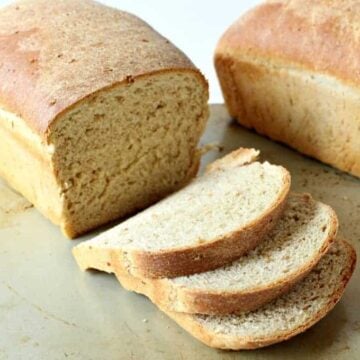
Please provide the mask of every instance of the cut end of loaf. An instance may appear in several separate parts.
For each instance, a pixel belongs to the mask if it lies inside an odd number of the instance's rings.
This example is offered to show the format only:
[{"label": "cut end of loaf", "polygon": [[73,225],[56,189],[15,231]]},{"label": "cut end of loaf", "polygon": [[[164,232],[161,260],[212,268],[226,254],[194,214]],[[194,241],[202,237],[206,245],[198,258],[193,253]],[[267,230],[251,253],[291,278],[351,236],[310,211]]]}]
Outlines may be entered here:
[{"label": "cut end of loaf", "polygon": [[49,141],[54,147],[53,164],[57,175],[63,202],[62,229],[67,236],[73,237],[112,220],[135,212],[158,200],[182,186],[196,174],[199,164],[199,157],[196,150],[198,141],[204,129],[208,115],[207,98],[207,88],[201,75],[194,71],[174,70],[136,78],[131,82],[113,87],[90,96],[79,103],[55,122],[51,130]]}]

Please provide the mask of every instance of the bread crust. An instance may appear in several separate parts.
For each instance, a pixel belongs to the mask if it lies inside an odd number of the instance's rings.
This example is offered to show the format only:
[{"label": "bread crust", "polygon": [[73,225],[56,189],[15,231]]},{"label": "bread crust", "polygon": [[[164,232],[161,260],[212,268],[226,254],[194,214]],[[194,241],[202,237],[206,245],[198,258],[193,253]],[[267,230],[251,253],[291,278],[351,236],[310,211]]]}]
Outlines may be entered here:
[{"label": "bread crust", "polygon": [[342,81],[356,86],[360,86],[360,74],[358,70],[360,66],[360,58],[351,55],[360,52],[360,42],[352,24],[357,24],[360,20],[358,5],[350,0],[339,2],[332,2],[331,7],[327,0],[272,0],[263,3],[249,11],[233,24],[220,39],[216,51],[225,55],[241,54],[259,58],[267,58],[272,61],[288,65],[289,63],[310,71],[323,73],[334,76]]},{"label": "bread crust", "polygon": [[137,279],[121,272],[115,267],[115,273],[118,279],[125,288],[129,290],[138,292],[145,295],[151,299],[153,303],[157,304],[170,311],[216,315],[221,315],[239,312],[254,310],[271,301],[281,295],[289,291],[292,287],[306,276],[317,264],[333,243],[337,234],[338,222],[335,212],[329,207],[325,205],[328,208],[330,220],[329,225],[330,230],[319,251],[315,254],[311,260],[305,263],[296,271],[285,276],[279,281],[248,290],[232,291],[211,291],[204,289],[190,289],[184,286],[177,286],[167,279]]},{"label": "bread crust", "polygon": [[196,338],[210,347],[231,350],[249,350],[264,347],[287,340],[307,330],[319,321],[331,311],[340,299],[343,294],[347,284],[351,277],[356,265],[356,253],[354,249],[350,244],[343,240],[336,240],[342,242],[343,246],[346,247],[348,254],[348,262],[346,268],[344,268],[338,287],[329,300],[327,304],[316,313],[309,321],[290,331],[285,331],[280,333],[276,333],[271,336],[263,338],[249,338],[233,336],[220,335],[207,331],[198,323],[192,320],[191,315],[169,311],[162,309],[166,314]]},{"label": "bread crust", "polygon": [[99,91],[119,85],[133,82],[136,78],[153,74],[172,71],[194,72],[207,90],[208,86],[204,77],[184,54],[142,20],[131,14],[104,6],[93,1],[83,0],[59,0],[55,2],[44,0],[20,1],[0,10],[0,57],[2,61],[0,68],[0,102],[6,110],[21,115],[32,129],[41,136],[47,138],[51,132],[51,126],[68,110],[76,104]]},{"label": "bread crust", "polygon": [[352,25],[358,22],[358,11],[352,12],[352,8],[356,6],[351,0],[329,6],[324,0],[297,0],[287,1],[281,0],[267,2],[255,8],[242,17],[229,28],[219,41],[215,54],[215,65],[227,107],[231,116],[237,119],[240,124],[288,145],[301,152],[356,176],[360,177],[360,150],[358,120],[360,92],[359,59],[351,55],[360,48],[360,44]]}]

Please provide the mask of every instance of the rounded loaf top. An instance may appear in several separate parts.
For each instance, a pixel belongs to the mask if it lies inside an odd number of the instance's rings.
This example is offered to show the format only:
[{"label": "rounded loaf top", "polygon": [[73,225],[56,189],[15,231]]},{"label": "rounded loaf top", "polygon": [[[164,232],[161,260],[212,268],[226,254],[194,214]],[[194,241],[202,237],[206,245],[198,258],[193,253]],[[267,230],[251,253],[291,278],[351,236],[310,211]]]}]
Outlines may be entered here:
[{"label": "rounded loaf top", "polygon": [[269,0],[250,10],[236,21],[222,36],[217,46],[216,57],[235,56],[239,61],[255,57],[259,63],[263,62],[286,70],[291,69],[302,69],[314,73],[333,76],[338,80],[356,87],[360,87],[360,37],[360,3],[355,0]]},{"label": "rounded loaf top", "polygon": [[[169,70],[195,71],[201,76],[189,59],[178,49],[139,18],[128,13],[107,7],[90,0],[30,0],[17,2],[0,10],[0,104],[6,109],[23,118],[33,129],[41,134],[46,133],[51,123],[57,116],[80,100],[100,90],[122,82],[131,84],[137,76]],[[207,82],[202,77],[205,87]]]}]

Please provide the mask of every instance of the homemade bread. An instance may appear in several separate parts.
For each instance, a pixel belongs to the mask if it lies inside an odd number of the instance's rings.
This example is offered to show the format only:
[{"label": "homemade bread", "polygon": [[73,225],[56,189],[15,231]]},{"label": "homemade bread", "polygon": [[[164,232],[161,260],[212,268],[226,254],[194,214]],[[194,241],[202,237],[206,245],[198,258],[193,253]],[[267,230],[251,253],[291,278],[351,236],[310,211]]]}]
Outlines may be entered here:
[{"label": "homemade bread", "polygon": [[115,272],[123,287],[146,295],[155,303],[171,311],[207,314],[227,314],[236,312],[253,310],[272,300],[287,291],[313,268],[328,249],[335,238],[338,223],[336,215],[331,208],[323,204],[316,202],[307,194],[290,194],[285,212],[275,227],[258,246],[247,255],[242,257],[231,264],[218,269],[189,276],[170,279],[144,279],[133,283],[133,277],[127,276],[115,268]]},{"label": "homemade bread", "polygon": [[360,128],[359,124],[360,110],[360,42],[357,29],[360,22],[360,14],[357,2],[352,0],[338,1],[316,0],[274,0],[268,1],[248,12],[227,30],[218,44],[215,55],[215,65],[229,112],[241,124],[271,138],[285,143],[304,153],[356,176],[360,176]]},{"label": "homemade bread", "polygon": [[355,267],[356,259],[356,252],[350,244],[344,241],[336,240],[327,254],[323,257],[315,268],[304,280],[299,283],[288,293],[257,310],[236,315],[194,315],[163,310],[181,326],[197,339],[209,346],[216,348],[237,350],[244,349],[253,349],[266,346],[286,340],[308,329],[325,316],[336,304],[340,299],[351,276]]},{"label": "homemade bread", "polygon": [[81,243],[72,250],[81,269],[93,268],[113,273],[115,268],[124,273],[142,278],[173,277],[211,270],[235,260],[259,244],[267,233],[274,227],[285,206],[290,184],[290,174],[282,167],[258,162],[242,165],[240,159],[249,159],[242,155],[245,150],[241,149],[216,162],[216,168],[209,171],[176,193],[91,240]]},{"label": "homemade bread", "polygon": [[46,216],[61,227],[66,236],[74,237],[111,220],[134,212],[151,204],[185,184],[196,174],[199,163],[197,144],[208,117],[208,89],[206,80],[185,55],[148,25],[133,15],[86,0],[29,0],[17,2],[0,10],[0,174],[14,188],[26,197]]}]

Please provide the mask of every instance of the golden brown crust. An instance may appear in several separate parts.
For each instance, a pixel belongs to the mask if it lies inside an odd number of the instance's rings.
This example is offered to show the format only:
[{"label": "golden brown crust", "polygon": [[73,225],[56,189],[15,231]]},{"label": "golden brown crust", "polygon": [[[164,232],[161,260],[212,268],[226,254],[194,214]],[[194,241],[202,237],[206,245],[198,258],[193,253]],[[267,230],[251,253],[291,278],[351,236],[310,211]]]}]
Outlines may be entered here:
[{"label": "golden brown crust", "polygon": [[312,71],[333,75],[344,81],[358,85],[360,84],[360,60],[358,56],[351,56],[360,52],[360,43],[353,25],[360,21],[360,17],[357,6],[353,1],[331,1],[330,5],[328,0],[277,0],[275,1],[268,1],[256,7],[243,16],[228,29],[219,42],[217,51],[226,54],[240,53],[246,55],[276,59],[287,64],[291,63]]},{"label": "golden brown crust", "polygon": [[339,239],[347,249],[348,253],[348,262],[346,267],[343,271],[341,280],[337,289],[324,307],[319,310],[308,322],[291,331],[273,334],[273,335],[266,338],[251,338],[239,337],[228,335],[215,334],[208,331],[197,322],[192,320],[191,315],[182,313],[172,312],[162,309],[165,313],[196,338],[210,347],[235,350],[248,349],[255,349],[267,346],[287,340],[305,331],[315,324],[331,311],[340,299],[343,294],[347,284],[351,277],[356,265],[356,253],[353,247],[345,241]]},{"label": "golden brown crust", "polygon": [[8,110],[21,115],[31,127],[41,134],[48,132],[50,124],[63,113],[79,101],[96,92],[120,84],[133,82],[137,77],[164,71],[188,71],[196,73],[207,88],[206,80],[184,54],[140,19],[130,14],[109,8],[89,0],[60,0],[56,1],[38,0],[18,1],[0,11],[0,103]]},{"label": "golden brown crust", "polygon": [[328,250],[335,239],[338,227],[338,221],[335,213],[329,206],[330,217],[328,237],[324,241],[323,245],[310,261],[306,263],[294,273],[273,284],[251,289],[251,291],[210,291],[202,289],[191,289],[181,286],[176,286],[166,279],[145,279],[139,280],[129,276],[115,267],[115,274],[126,289],[144,294],[151,299],[153,303],[157,304],[170,311],[216,315],[226,314],[254,310],[269,302],[279,296],[289,291],[293,286],[307,275],[317,264],[322,257]]},{"label": "golden brown crust", "polygon": [[[277,221],[283,213],[290,187],[290,175],[284,168],[284,185],[275,204],[265,213],[260,218],[230,234],[205,244],[181,249],[158,252],[132,251],[125,254],[126,258],[126,262],[130,264],[126,271],[132,276],[143,278],[160,278],[165,277],[169,278],[212,270],[229,263],[233,261],[257,246],[263,239],[266,234],[276,225]],[[122,268],[124,262],[124,253],[116,249],[111,249],[111,262],[115,268],[118,263]],[[121,273],[122,269],[118,269]]]}]

